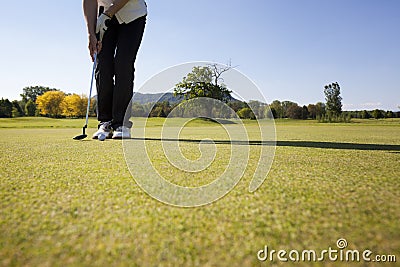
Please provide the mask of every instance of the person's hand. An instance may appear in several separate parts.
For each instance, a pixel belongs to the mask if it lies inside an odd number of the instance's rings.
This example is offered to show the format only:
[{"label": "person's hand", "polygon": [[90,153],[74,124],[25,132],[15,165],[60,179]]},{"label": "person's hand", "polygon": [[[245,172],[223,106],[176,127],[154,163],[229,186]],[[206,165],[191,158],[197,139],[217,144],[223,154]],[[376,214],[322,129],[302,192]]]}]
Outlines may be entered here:
[{"label": "person's hand", "polygon": [[111,18],[111,17],[104,13],[103,13],[98,17],[96,27],[96,34],[98,34],[100,39],[99,40],[101,43],[105,32],[107,31],[108,27],[108,23],[110,22]]},{"label": "person's hand", "polygon": [[97,40],[97,38],[95,34],[91,34],[90,36],[89,34],[89,43],[88,48],[93,62],[94,58],[94,54],[99,53],[101,50],[101,46],[102,48],[101,42]]}]

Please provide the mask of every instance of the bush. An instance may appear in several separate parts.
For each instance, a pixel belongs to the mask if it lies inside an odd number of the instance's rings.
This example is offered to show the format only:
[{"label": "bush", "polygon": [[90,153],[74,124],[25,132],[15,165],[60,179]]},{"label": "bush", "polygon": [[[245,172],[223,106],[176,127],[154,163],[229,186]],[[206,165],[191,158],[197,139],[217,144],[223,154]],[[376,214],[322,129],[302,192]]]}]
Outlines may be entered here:
[{"label": "bush", "polygon": [[0,101],[0,118],[11,118],[12,116],[13,108],[13,104],[7,99],[3,99],[3,97]]},{"label": "bush", "polygon": [[35,116],[36,114],[36,105],[32,100],[28,100],[28,101],[25,106],[25,112],[26,116]]},{"label": "bush", "polygon": [[372,115],[374,119],[379,119],[384,118],[384,111],[377,109],[376,109],[372,111]]},{"label": "bush", "polygon": [[245,119],[252,119],[252,120],[256,119],[255,115],[251,109],[247,107],[245,108],[243,108],[238,111],[237,114],[240,117],[238,118]]}]

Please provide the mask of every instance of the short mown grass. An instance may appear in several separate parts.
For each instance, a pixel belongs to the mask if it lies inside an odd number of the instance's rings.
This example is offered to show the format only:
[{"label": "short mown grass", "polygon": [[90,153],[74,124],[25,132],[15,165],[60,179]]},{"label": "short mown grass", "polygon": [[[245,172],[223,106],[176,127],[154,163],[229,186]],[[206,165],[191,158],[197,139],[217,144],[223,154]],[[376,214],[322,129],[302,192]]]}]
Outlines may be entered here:
[{"label": "short mown grass", "polygon": [[[265,183],[254,193],[247,192],[257,161],[259,147],[252,144],[249,164],[242,179],[232,192],[213,204],[197,208],[177,208],[156,201],[141,190],[126,167],[121,141],[109,140],[102,142],[92,140],[74,141],[72,137],[81,133],[84,120],[57,120],[42,118],[0,119],[0,143],[2,150],[0,157],[0,266],[265,266],[280,263],[276,261],[259,263],[256,253],[266,245],[273,250],[314,249],[318,251],[336,247],[337,238],[347,238],[349,249],[370,250],[377,254],[394,254],[400,262],[400,120],[361,120],[346,124],[320,124],[313,121],[277,121],[277,146],[273,164]],[[153,154],[155,166],[161,168],[172,182],[184,185],[200,185],[211,181],[222,171],[230,150],[227,144],[217,144],[217,164],[212,164],[205,174],[192,176],[173,171],[161,154],[159,136],[164,119],[154,118],[148,122],[148,147]],[[220,127],[209,121],[195,121],[182,131],[182,139],[201,139],[205,134],[211,138],[221,139]],[[182,151],[188,157],[196,158],[200,154],[196,142],[182,143]],[[300,265],[333,265],[332,261],[309,263],[296,263]],[[255,123],[250,121],[245,124],[249,131],[255,131]],[[89,133],[94,132],[96,121],[91,119]],[[143,119],[136,119],[135,124],[144,123]],[[346,267],[346,262],[335,263]]]}]

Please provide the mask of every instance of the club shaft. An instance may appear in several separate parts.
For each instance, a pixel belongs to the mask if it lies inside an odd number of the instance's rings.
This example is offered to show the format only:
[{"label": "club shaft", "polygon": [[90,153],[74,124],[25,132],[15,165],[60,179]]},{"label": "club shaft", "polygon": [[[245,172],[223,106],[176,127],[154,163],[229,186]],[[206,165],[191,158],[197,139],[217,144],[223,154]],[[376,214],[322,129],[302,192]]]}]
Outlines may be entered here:
[{"label": "club shaft", "polygon": [[94,60],[92,70],[91,80],[90,84],[90,88],[89,92],[87,108],[86,115],[86,121],[85,126],[89,125],[88,124],[88,121],[90,106],[91,97],[93,85],[94,77],[97,61],[97,53],[95,53],[94,56]]}]

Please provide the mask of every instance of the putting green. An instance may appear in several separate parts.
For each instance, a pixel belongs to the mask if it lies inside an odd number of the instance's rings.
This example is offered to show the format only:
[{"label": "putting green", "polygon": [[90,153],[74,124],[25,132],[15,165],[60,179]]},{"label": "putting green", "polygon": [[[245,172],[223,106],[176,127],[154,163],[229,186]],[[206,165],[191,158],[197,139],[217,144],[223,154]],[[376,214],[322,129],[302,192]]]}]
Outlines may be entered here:
[{"label": "putting green", "polygon": [[[0,120],[1,167],[0,174],[0,266],[7,266],[104,266],[111,265],[134,266],[260,266],[256,253],[266,245],[270,248],[291,250],[336,248],[336,242],[340,237],[347,240],[349,249],[370,250],[377,254],[394,254],[400,259],[400,120],[376,121],[358,121],[348,124],[319,124],[311,121],[277,121],[277,148],[272,168],[264,184],[254,193],[249,193],[248,189],[257,161],[259,150],[254,122],[245,122],[249,132],[253,132],[250,159],[242,179],[230,193],[213,204],[198,208],[178,208],[166,205],[151,198],[137,185],[126,167],[121,141],[109,140],[102,142],[93,140],[75,141],[71,138],[81,133],[82,120],[55,120],[34,118],[23,120]],[[148,147],[153,153],[154,164],[174,183],[195,186],[210,182],[221,172],[229,152],[226,144],[217,144],[217,159],[220,164],[215,164],[202,175],[186,176],[172,170],[161,154],[159,137],[162,119],[151,119],[148,134]],[[197,122],[184,129],[184,138],[200,138],[205,134],[210,137],[220,136],[218,127],[206,122]],[[182,150],[186,157],[194,159],[200,156],[196,143],[182,143]],[[96,122],[91,120],[89,134],[95,131]],[[333,263],[327,262],[315,262],[320,266]],[[347,262],[338,262],[338,265],[347,266]]]}]

